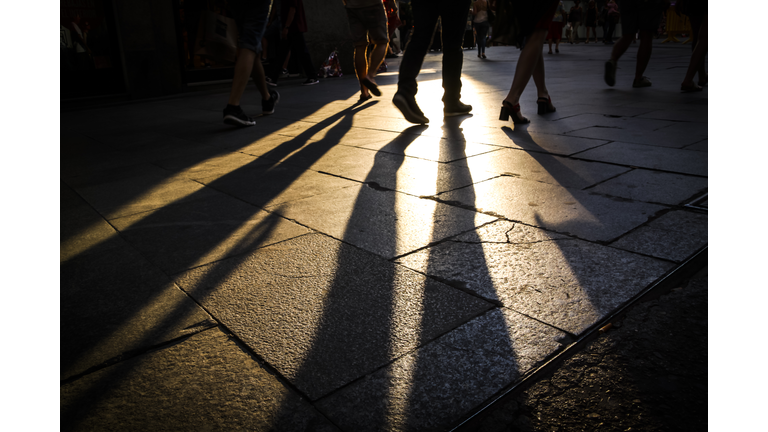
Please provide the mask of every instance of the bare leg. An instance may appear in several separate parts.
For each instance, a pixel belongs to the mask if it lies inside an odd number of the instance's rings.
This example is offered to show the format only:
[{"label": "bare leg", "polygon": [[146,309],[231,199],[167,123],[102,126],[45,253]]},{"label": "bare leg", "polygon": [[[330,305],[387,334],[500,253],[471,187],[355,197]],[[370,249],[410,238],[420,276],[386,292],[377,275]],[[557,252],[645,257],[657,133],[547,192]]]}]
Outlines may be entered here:
[{"label": "bare leg", "polygon": [[534,69],[532,75],[535,85],[537,89],[537,96],[540,98],[548,98],[549,94],[545,83],[545,74],[544,61],[540,51],[539,52],[539,57],[537,61]]},{"label": "bare leg", "polygon": [[519,99],[537,66],[538,62],[541,58],[541,54],[543,41],[546,36],[547,30],[535,30],[521,51],[510,90],[505,100],[513,106],[519,103]]},{"label": "bare leg", "polygon": [[262,100],[267,100],[271,97],[268,90],[265,77],[265,72],[262,65],[261,61],[255,58],[251,76],[258,90],[262,97]]},{"label": "bare leg", "polygon": [[611,58],[614,62],[618,62],[620,58],[626,51],[634,39],[634,35],[623,34],[621,38],[615,43],[612,49]]},{"label": "bare leg", "polygon": [[[367,76],[368,60],[366,56],[366,51],[367,45],[362,45],[360,46],[356,46],[354,52],[354,58],[355,70],[358,81]],[[360,87],[362,96],[366,98],[369,96],[369,91],[361,82]]]},{"label": "bare leg", "polygon": [[370,80],[375,82],[374,79],[377,73],[378,69],[383,61],[388,49],[388,43],[377,43],[371,53],[370,66],[367,73],[367,78]]},{"label": "bare leg", "polygon": [[228,103],[235,106],[240,105],[240,99],[247,85],[249,76],[250,76],[257,56],[255,52],[248,49],[244,49],[240,48],[238,51],[230,95]]},{"label": "bare leg", "polygon": [[637,54],[636,71],[635,80],[640,80],[643,76],[643,74],[646,69],[650,59],[652,51],[652,42],[653,36],[651,32],[645,31],[640,31],[640,45]]},{"label": "bare leg", "polygon": [[547,40],[549,49],[548,52],[550,54],[552,54],[552,41],[553,40],[549,39]]},{"label": "bare leg", "polygon": [[704,63],[704,59],[708,49],[708,20],[705,16],[698,35],[696,46],[694,48],[685,77],[682,83],[682,87],[694,87],[695,85],[693,79],[697,72],[699,72],[699,80],[702,81],[702,75],[700,71]]}]

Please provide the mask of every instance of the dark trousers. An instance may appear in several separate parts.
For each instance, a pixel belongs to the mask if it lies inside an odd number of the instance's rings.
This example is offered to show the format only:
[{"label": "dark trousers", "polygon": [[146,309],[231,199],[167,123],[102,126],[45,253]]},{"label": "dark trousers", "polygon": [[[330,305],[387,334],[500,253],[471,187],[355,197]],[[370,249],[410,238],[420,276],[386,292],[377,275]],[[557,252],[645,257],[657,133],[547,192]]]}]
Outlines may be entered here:
[{"label": "dark trousers", "polygon": [[478,51],[480,54],[485,53],[486,43],[486,39],[488,32],[490,26],[488,21],[480,23],[475,23],[473,24],[477,33],[477,39]]},{"label": "dark trousers", "polygon": [[400,66],[399,71],[398,92],[414,96],[417,92],[416,79],[423,63],[424,58],[430,47],[430,43],[437,24],[438,16],[442,20],[442,85],[444,89],[443,102],[448,103],[458,102],[460,98],[461,86],[461,73],[463,62],[463,51],[462,47],[468,12],[471,0],[412,0],[412,6],[414,26],[412,36]]},{"label": "dark trousers", "polygon": [[276,83],[282,71],[282,66],[290,51],[291,56],[297,58],[301,65],[307,78],[318,78],[312,63],[311,59],[304,37],[303,33],[296,31],[290,31],[285,40],[280,39],[277,57],[277,62],[273,64],[269,76],[272,81]]}]

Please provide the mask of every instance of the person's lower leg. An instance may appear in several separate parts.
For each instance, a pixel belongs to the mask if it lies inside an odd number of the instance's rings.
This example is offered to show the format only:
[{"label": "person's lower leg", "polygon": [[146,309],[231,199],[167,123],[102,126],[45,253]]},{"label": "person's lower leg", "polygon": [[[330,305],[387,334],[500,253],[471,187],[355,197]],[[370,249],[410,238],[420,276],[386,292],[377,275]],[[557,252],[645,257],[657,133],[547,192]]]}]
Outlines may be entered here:
[{"label": "person's lower leg", "polygon": [[237,106],[240,105],[240,99],[247,85],[256,57],[256,53],[251,50],[242,48],[238,50],[237,58],[234,70],[234,74],[228,104]]},{"label": "person's lower leg", "polygon": [[652,41],[653,37],[651,32],[647,31],[640,31],[640,45],[638,49],[637,56],[635,76],[635,80],[640,80],[643,76],[643,74],[647,67],[652,53]]},{"label": "person's lower leg", "polygon": [[684,80],[682,84],[685,86],[692,86],[694,77],[697,72],[699,73],[699,80],[703,82],[702,78],[706,79],[706,73],[702,75],[701,71],[704,67],[704,62],[708,47],[708,25],[706,17],[701,26],[699,31],[697,44],[694,48]]},{"label": "person's lower leg", "polygon": [[265,78],[265,72],[262,63],[257,56],[254,60],[251,76],[263,100],[267,100],[271,97],[268,90]]},{"label": "person's lower leg", "polygon": [[377,43],[371,52],[369,68],[368,67],[367,75],[368,79],[373,80],[375,79],[378,69],[381,65],[384,60],[388,47],[388,43]]},{"label": "person's lower leg", "polygon": [[537,89],[537,98],[548,98],[549,96],[548,89],[546,88],[545,77],[545,70],[543,57],[539,51],[539,57],[537,61],[534,69],[532,75],[535,85]]},{"label": "person's lower leg", "polygon": [[634,38],[632,35],[623,35],[613,46],[610,59],[617,63],[620,58],[626,51],[631,44]]},{"label": "person's lower leg", "polygon": [[[367,73],[367,68],[368,66],[366,52],[367,45],[361,45],[354,48],[354,60],[355,72],[357,77],[359,81],[366,77]],[[367,97],[369,93],[368,89],[360,82],[361,94]]]},{"label": "person's lower leg", "polygon": [[518,61],[510,90],[505,101],[513,105],[519,103],[520,97],[531,77],[535,68],[537,67],[539,58],[541,54],[543,40],[546,35],[546,30],[535,30],[521,51]]}]

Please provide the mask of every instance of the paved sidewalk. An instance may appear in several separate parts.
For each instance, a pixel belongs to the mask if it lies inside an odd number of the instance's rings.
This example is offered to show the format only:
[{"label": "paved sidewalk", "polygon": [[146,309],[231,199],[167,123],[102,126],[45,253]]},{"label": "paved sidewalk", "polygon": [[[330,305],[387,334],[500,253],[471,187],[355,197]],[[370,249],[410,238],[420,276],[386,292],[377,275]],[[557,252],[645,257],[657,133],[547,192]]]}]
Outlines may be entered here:
[{"label": "paved sidewalk", "polygon": [[[353,72],[308,88],[286,79],[277,88],[282,97],[274,115],[258,118],[255,127],[239,129],[221,123],[228,90],[203,91],[174,98],[61,113],[61,425],[63,430],[393,430],[446,430],[522,377],[707,244],[707,93],[679,93],[691,47],[656,43],[648,71],[653,87],[631,89],[636,44],[620,61],[615,88],[604,85],[601,71],[611,48],[603,45],[561,45],[560,55],[546,55],[547,83],[557,113],[537,116],[533,81],[520,102],[532,124],[523,127],[497,120],[500,103],[508,91],[518,52],[515,48],[491,47],[484,62],[465,50],[463,101],[474,106],[471,116],[442,119],[440,56],[432,52],[424,62],[417,98],[431,124],[417,127],[406,122],[391,102],[396,86],[397,59],[379,80],[384,96],[360,104]],[[242,106],[252,116],[261,111],[257,92],[251,86]]]}]

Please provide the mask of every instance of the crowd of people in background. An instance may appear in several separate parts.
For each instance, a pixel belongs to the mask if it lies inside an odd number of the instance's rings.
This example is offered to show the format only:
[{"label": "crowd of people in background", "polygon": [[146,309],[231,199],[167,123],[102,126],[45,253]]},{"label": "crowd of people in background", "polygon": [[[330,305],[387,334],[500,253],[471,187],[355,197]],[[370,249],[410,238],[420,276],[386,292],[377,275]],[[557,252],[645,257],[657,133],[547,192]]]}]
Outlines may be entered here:
[{"label": "crowd of people in background", "polygon": [[[473,108],[461,101],[461,74],[464,48],[477,46],[477,58],[487,59],[486,49],[493,44],[517,46],[520,50],[509,93],[502,102],[500,119],[522,124],[530,120],[521,114],[520,97],[532,77],[537,90],[537,113],[542,116],[556,111],[546,85],[542,46],[548,46],[548,54],[559,54],[563,35],[570,44],[580,43],[579,30],[584,27],[585,43],[598,43],[597,28],[601,26],[603,43],[612,45],[610,57],[605,63],[604,80],[609,87],[615,85],[617,64],[630,45],[639,42],[632,88],[651,87],[651,79],[644,75],[652,53],[652,40],[659,32],[664,14],[669,8],[670,0],[624,0],[588,1],[585,10],[578,0],[567,11],[562,0],[543,0],[535,2],[520,0],[341,0],[346,8],[353,51],[355,73],[360,85],[360,102],[382,95],[375,80],[377,73],[386,69],[386,59],[402,55],[394,104],[409,122],[421,125],[429,122],[414,99],[418,89],[416,81],[426,54],[434,48],[442,51],[444,116],[467,115]],[[279,79],[288,75],[288,62],[291,57],[298,61],[305,75],[304,86],[320,83],[303,34],[309,31],[303,0],[279,0],[279,6],[270,8],[272,0],[242,0],[238,12],[238,51],[231,94],[223,115],[226,123],[242,126],[254,125],[254,120],[243,112],[238,103],[251,76],[262,98],[262,115],[272,114],[280,96],[274,89]],[[707,82],[704,60],[707,49],[707,3],[699,0],[677,0],[677,12],[688,16],[692,24],[693,52],[681,88],[683,92],[700,91]],[[614,43],[614,33],[618,23],[622,26],[620,39]],[[276,53],[271,60],[265,52],[270,45]]]}]

